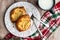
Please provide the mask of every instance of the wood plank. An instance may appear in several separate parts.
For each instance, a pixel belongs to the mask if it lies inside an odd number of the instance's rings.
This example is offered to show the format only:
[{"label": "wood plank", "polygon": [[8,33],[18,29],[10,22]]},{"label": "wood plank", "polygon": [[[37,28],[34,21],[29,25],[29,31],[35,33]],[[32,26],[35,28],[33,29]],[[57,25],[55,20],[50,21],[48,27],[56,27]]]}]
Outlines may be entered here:
[{"label": "wood plank", "polygon": [[12,2],[13,4],[14,0],[0,0],[0,39],[5,37],[5,35],[9,33],[5,27],[3,19],[4,17],[5,12],[8,6],[11,5]]},{"label": "wood plank", "polygon": [[27,1],[25,0],[13,0],[16,2],[23,1]]}]

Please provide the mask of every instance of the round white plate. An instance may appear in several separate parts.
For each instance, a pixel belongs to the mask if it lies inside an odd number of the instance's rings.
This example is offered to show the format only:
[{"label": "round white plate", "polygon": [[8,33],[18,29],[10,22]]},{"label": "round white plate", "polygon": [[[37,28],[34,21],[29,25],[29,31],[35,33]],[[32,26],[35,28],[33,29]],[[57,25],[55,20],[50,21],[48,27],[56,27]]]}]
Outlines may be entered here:
[{"label": "round white plate", "polygon": [[[27,13],[31,16],[33,12],[33,14],[39,21],[40,19],[40,14],[36,7],[30,3],[26,2],[19,2],[12,4],[7,10],[5,16],[5,20],[4,18],[6,27],[7,28],[9,32],[16,36],[21,37],[26,37],[31,35],[37,31],[37,30],[34,24],[32,24],[28,30],[21,32],[20,32],[17,30],[15,25],[11,22],[10,17],[10,13],[13,8],[18,7],[24,6],[24,8],[25,8]],[[36,20],[35,20],[37,27],[38,27],[40,23]],[[13,26],[14,26],[14,27],[13,28]]]}]

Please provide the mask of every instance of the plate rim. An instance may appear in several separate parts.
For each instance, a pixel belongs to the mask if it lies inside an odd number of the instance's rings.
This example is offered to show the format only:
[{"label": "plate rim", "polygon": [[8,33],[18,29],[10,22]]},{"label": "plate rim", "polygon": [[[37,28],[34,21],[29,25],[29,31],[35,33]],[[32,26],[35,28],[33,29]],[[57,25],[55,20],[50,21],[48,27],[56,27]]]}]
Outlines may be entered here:
[{"label": "plate rim", "polygon": [[[21,3],[21,2],[17,2],[12,4],[7,8],[7,9],[5,13],[4,20],[5,25],[7,29],[10,33],[14,35],[15,34],[11,33],[11,30],[10,32],[6,25],[5,18],[7,12],[9,8],[13,5],[17,3]],[[38,10],[32,3],[26,2],[24,3],[28,3],[32,5]],[[38,12],[40,13],[39,10]],[[24,2],[22,2],[22,3],[23,3]],[[10,11],[11,11],[11,10],[10,9]],[[36,29],[36,31],[37,31],[37,30]],[[31,33],[31,35],[32,35],[32,34]]]}]

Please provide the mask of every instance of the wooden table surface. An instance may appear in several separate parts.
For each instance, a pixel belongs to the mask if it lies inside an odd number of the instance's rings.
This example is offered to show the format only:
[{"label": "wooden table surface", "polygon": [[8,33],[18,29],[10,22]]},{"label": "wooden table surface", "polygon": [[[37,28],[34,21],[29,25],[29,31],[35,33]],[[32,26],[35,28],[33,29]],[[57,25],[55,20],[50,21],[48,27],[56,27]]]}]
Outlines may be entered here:
[{"label": "wooden table surface", "polygon": [[[41,14],[42,17],[42,14],[46,11],[44,11],[41,9],[39,7],[37,3],[38,0],[0,0],[0,39],[2,39],[6,36],[5,35],[9,33],[4,24],[4,20],[3,22],[4,15],[6,10],[12,3],[20,1],[27,1],[33,4],[37,7]],[[48,39],[49,40],[60,40],[60,27],[58,28],[57,29]],[[60,1],[60,0],[55,0],[56,2],[56,3]],[[16,40],[20,40],[18,38],[14,38]]]}]

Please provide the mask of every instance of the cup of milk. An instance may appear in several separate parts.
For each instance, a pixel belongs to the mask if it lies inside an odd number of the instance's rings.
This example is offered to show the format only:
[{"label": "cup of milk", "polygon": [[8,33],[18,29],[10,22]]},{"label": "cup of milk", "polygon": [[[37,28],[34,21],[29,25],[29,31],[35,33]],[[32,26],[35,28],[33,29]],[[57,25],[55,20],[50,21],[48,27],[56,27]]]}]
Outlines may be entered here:
[{"label": "cup of milk", "polygon": [[55,2],[54,0],[38,0],[38,4],[40,8],[46,10],[50,10],[53,6]]}]

